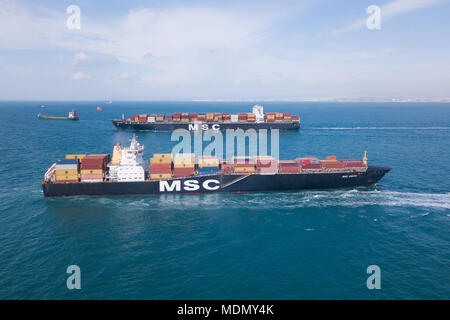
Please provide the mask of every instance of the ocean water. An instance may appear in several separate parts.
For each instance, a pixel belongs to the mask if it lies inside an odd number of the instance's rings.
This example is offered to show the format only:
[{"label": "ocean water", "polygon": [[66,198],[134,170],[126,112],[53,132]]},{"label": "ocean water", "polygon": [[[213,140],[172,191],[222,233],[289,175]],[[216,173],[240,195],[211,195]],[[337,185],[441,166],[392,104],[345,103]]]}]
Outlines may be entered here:
[{"label": "ocean water", "polygon": [[[96,112],[95,107],[103,102],[0,102],[0,117],[0,295],[3,299],[450,299],[450,104],[417,103],[265,103],[265,111],[284,111],[300,115],[303,124],[300,132],[280,132],[280,158],[291,158],[304,155],[336,155],[342,158],[362,158],[364,149],[368,151],[369,162],[393,167],[375,187],[354,189],[266,193],[103,197],[43,198],[41,181],[47,168],[66,153],[110,153],[115,142],[127,143],[132,133],[115,130],[109,119],[133,113],[207,111],[237,112],[250,109],[251,103],[165,102],[117,102],[102,104],[104,112]],[[169,151],[177,142],[170,141],[170,133],[138,132],[138,139],[145,144],[147,158],[153,153]],[[74,107],[82,118],[79,122],[38,120],[37,112],[63,116]],[[73,263],[81,268],[81,290],[68,290],[66,268]],[[381,290],[367,290],[368,265],[378,265],[381,270]],[[42,103],[49,105],[47,109],[37,108]]]}]

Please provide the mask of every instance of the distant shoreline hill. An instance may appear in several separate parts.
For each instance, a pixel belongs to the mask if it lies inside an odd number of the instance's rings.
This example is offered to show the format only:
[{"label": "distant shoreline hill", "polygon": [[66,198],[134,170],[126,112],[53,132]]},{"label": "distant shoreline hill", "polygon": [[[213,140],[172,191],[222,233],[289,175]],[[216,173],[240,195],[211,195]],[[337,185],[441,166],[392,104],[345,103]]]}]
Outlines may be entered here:
[{"label": "distant shoreline hill", "polygon": [[192,102],[356,102],[354,103],[363,102],[381,102],[386,103],[386,102],[409,103],[450,103],[450,98],[433,99],[423,98],[401,98],[379,99],[348,98],[300,98],[298,99],[193,99]]},{"label": "distant shoreline hill", "polygon": [[[244,99],[208,99],[198,98],[194,99],[190,98],[182,99],[166,99],[125,98],[121,99],[116,99],[115,102],[244,102],[253,103],[276,102],[317,102],[362,103],[450,103],[450,98],[442,98],[438,99],[428,98],[391,98],[381,99],[347,98],[284,98],[258,99],[254,98]],[[29,99],[25,100],[17,99],[18,100],[10,99],[0,99],[0,102],[35,102],[39,101],[52,102],[95,102],[102,101],[102,99],[94,100],[96,99],[46,99],[48,100],[38,99],[31,100]]]}]

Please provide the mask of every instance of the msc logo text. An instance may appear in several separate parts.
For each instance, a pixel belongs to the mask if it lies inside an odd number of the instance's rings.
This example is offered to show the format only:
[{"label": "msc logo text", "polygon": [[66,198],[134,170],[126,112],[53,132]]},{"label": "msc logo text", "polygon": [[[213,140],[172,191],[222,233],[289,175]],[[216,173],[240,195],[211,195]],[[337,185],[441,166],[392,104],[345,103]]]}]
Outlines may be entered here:
[{"label": "msc logo text", "polygon": [[159,181],[159,191],[161,192],[186,191],[196,191],[201,188],[212,191],[220,188],[220,181],[213,179],[209,179],[200,184],[198,180],[185,180],[182,185],[181,180],[167,181]]},{"label": "msc logo text", "polygon": [[199,124],[195,123],[193,124],[189,124],[188,128],[190,132],[191,131],[197,131],[200,129],[203,131],[212,130],[216,131],[220,130],[220,125],[218,124],[213,124],[210,126],[207,124]]}]

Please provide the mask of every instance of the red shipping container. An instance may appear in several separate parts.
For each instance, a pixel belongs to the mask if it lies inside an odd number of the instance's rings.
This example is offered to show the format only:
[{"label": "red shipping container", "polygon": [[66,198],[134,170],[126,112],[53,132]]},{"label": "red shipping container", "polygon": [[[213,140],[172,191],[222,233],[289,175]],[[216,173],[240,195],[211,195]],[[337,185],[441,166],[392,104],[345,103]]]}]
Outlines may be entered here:
[{"label": "red shipping container", "polygon": [[85,158],[82,159],[97,158],[107,158],[111,155],[109,154],[88,154],[88,156],[87,154]]},{"label": "red shipping container", "polygon": [[150,165],[150,169],[167,169],[167,168],[171,169],[172,165],[171,163],[155,163]]},{"label": "red shipping container", "polygon": [[319,162],[319,164],[310,163],[312,164],[308,164],[302,165],[303,170],[304,169],[321,169],[322,167],[322,166]]},{"label": "red shipping container", "polygon": [[280,166],[279,168],[279,172],[282,173],[299,173],[300,171],[300,167],[298,166]]},{"label": "red shipping container", "polygon": [[345,167],[344,163],[342,163],[337,161],[335,162],[328,162],[324,163],[324,167],[327,168],[345,168]]},{"label": "red shipping container", "polygon": [[81,165],[104,165],[107,163],[104,160],[100,159],[90,159],[82,161]]},{"label": "red shipping container", "polygon": [[107,162],[103,159],[83,159],[81,163],[82,164],[103,164]]},{"label": "red shipping container", "polygon": [[280,164],[279,167],[287,167],[285,168],[292,167],[299,167],[299,164]]},{"label": "red shipping container", "polygon": [[237,167],[254,167],[255,165],[255,163],[254,162],[240,161],[236,161],[235,163],[234,161],[234,166]]},{"label": "red shipping container", "polygon": [[352,162],[344,162],[345,167],[364,167],[364,163],[360,161],[356,161]]},{"label": "red shipping container", "polygon": [[174,169],[173,176],[173,177],[177,178],[178,177],[185,177],[194,175],[194,169],[187,168],[189,169],[183,168],[177,168],[179,169]]},{"label": "red shipping container", "polygon": [[88,164],[100,163],[103,162],[105,166],[110,160],[110,155],[108,154],[92,154],[87,156],[81,160],[81,163]]},{"label": "red shipping container", "polygon": [[300,164],[304,165],[305,164],[311,164],[311,160],[309,159],[300,159]]},{"label": "red shipping container", "polygon": [[172,171],[172,169],[170,168],[161,168],[157,169],[150,169],[150,174],[160,174],[171,173]]},{"label": "red shipping container", "polygon": [[232,165],[230,164],[222,164],[221,167],[224,174],[231,174],[232,170]]},{"label": "red shipping container", "polygon": [[278,161],[271,159],[273,160],[257,160],[257,166],[260,167],[267,167],[276,166],[277,162]]},{"label": "red shipping container", "polygon": [[85,158],[81,160],[81,164],[86,164],[90,163],[88,164],[99,163],[103,163],[107,162],[103,159],[99,158]]}]

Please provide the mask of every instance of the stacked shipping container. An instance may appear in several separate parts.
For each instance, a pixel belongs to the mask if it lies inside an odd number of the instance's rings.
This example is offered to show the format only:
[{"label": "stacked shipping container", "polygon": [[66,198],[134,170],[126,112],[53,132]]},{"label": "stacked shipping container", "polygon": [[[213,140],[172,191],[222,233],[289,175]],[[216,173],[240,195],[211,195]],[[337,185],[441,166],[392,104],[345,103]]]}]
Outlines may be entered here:
[{"label": "stacked shipping container", "polygon": [[80,173],[81,182],[103,182],[104,173],[106,169],[106,165],[110,162],[111,159],[109,154],[90,154],[92,155],[87,155],[81,160]]},{"label": "stacked shipping container", "polygon": [[279,163],[279,172],[282,173],[300,173],[300,168],[299,163],[293,160],[281,160],[277,163]]},{"label": "stacked shipping container", "polygon": [[172,178],[172,154],[154,154],[150,161],[149,173],[149,177],[151,180],[168,179]]},{"label": "stacked shipping container", "polygon": [[234,166],[234,172],[237,173],[246,173],[248,174],[255,173],[255,161],[252,157],[238,156],[236,157],[232,157],[232,161]]},{"label": "stacked shipping container", "polygon": [[195,172],[195,155],[193,154],[176,154],[174,158],[173,165],[174,165],[173,176],[175,178],[193,176]]},{"label": "stacked shipping container", "polygon": [[75,158],[65,159],[57,160],[55,168],[55,181],[58,183],[69,183],[78,182],[79,164],[79,159]]},{"label": "stacked shipping container", "polygon": [[200,175],[217,174],[217,173],[219,169],[219,159],[215,156],[199,156],[198,161],[198,174]]},{"label": "stacked shipping container", "polygon": [[257,172],[259,174],[271,175],[279,173],[278,172],[278,161],[274,158],[271,156],[257,156],[259,157],[255,157],[256,162]]}]

